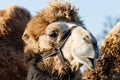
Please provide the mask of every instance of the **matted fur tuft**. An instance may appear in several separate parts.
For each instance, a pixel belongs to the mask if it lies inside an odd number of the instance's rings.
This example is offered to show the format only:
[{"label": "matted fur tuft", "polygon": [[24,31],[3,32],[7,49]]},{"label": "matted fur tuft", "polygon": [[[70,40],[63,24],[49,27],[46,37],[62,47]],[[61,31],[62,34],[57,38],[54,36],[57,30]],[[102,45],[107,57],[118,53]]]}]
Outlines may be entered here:
[{"label": "matted fur tuft", "polygon": [[48,25],[53,22],[58,21],[74,22],[75,23],[79,25],[82,25],[83,27],[83,23],[78,16],[78,12],[77,12],[78,10],[73,7],[70,3],[64,2],[65,3],[61,2],[61,3],[56,1],[51,3],[50,3],[48,7],[40,11],[37,16],[36,16],[32,19],[28,25],[27,30],[27,31],[29,34],[30,35],[37,39],[38,36],[44,33],[45,30],[47,26]]}]

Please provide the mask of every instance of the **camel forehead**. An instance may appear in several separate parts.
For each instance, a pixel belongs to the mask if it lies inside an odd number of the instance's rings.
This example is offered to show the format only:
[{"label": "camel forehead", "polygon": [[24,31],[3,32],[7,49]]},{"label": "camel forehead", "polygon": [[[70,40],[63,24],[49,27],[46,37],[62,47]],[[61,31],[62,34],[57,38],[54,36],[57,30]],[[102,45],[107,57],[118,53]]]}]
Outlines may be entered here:
[{"label": "camel forehead", "polygon": [[55,30],[61,31],[62,30],[63,31],[69,28],[66,24],[67,23],[61,22],[55,22],[50,24],[49,24],[46,29],[46,31],[49,31],[47,32]]},{"label": "camel forehead", "polygon": [[[55,30],[64,31],[69,29],[74,26],[79,26],[77,24],[69,22],[63,21],[58,21],[53,23],[52,23],[47,26],[46,31],[50,31]],[[84,29],[83,26],[82,28]]]}]

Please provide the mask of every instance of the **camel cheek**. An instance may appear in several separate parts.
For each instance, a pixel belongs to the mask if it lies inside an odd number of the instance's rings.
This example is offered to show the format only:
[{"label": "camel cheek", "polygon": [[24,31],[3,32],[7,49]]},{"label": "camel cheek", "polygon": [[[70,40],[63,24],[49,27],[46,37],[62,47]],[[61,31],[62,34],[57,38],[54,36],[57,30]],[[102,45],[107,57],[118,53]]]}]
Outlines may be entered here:
[{"label": "camel cheek", "polygon": [[47,38],[47,37],[43,35],[44,36],[40,36],[39,39],[38,43],[39,43],[40,52],[41,52],[52,49],[52,42],[48,39]]}]

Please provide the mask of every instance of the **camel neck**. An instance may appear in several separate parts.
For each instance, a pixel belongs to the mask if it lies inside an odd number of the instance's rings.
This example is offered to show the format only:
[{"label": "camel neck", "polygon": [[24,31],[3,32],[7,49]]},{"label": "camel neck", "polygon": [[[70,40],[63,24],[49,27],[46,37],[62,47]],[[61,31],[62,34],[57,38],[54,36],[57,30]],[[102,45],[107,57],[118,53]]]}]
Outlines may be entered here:
[{"label": "camel neck", "polygon": [[46,71],[43,71],[38,68],[35,64],[30,64],[32,65],[29,65],[28,71],[27,80],[83,80],[81,78],[81,74],[79,70],[75,72],[66,74],[60,77],[57,75],[51,74]]}]

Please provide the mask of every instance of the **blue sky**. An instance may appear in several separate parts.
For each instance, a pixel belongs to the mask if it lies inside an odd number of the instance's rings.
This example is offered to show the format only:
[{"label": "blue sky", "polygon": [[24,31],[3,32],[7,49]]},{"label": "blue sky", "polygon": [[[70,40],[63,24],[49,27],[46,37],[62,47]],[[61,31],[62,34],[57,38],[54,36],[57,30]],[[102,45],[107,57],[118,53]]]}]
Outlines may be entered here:
[{"label": "blue sky", "polygon": [[[116,17],[120,15],[120,0],[63,0],[61,1],[66,1],[70,2],[75,6],[77,7],[75,8],[79,8],[79,15],[80,15],[82,20],[84,20],[84,22],[89,31],[93,33],[94,36],[95,34],[95,36],[99,34],[101,34],[102,31],[104,27],[103,28],[103,23],[106,19],[105,17],[109,16]],[[24,7],[29,10],[32,13],[33,17],[36,13],[37,12],[41,10],[42,9],[47,6],[48,2],[52,0],[0,0],[0,9],[2,9],[6,8],[6,7],[14,4]]]}]

